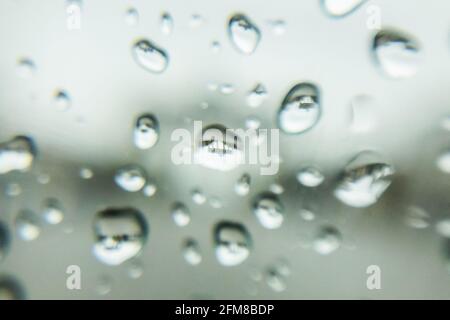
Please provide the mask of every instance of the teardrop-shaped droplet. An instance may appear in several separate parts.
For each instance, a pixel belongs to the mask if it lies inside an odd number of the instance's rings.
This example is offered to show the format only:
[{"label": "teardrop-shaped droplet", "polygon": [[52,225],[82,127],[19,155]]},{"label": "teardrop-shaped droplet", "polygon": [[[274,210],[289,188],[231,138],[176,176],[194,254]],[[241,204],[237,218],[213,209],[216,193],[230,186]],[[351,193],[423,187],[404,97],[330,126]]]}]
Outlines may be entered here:
[{"label": "teardrop-shaped droplet", "polygon": [[134,130],[134,144],[140,149],[149,149],[155,145],[159,138],[159,123],[157,119],[154,115],[148,114],[144,114],[137,119],[136,124]]},{"label": "teardrop-shaped droplet", "polygon": [[116,184],[124,190],[130,192],[136,192],[141,190],[145,186],[146,182],[146,175],[143,169],[136,165],[127,165],[117,170],[115,177]]},{"label": "teardrop-shaped droplet", "polygon": [[249,257],[251,246],[251,237],[246,228],[242,224],[233,222],[225,222],[225,221],[217,224],[214,230],[215,251],[217,260],[224,266],[235,266],[240,264]]},{"label": "teardrop-shaped droplet", "polygon": [[253,108],[259,107],[267,98],[268,94],[267,90],[263,84],[259,83],[249,92],[246,98],[248,106],[252,107]]},{"label": "teardrop-shaped droplet", "polygon": [[166,12],[162,14],[160,20],[160,24],[161,32],[166,35],[170,35],[172,33],[174,24],[172,16],[168,13]]},{"label": "teardrop-shaped droplet", "polygon": [[326,14],[327,14],[334,17],[342,17],[352,12],[362,5],[366,0],[321,0],[321,3],[322,7]]},{"label": "teardrop-shaped droplet", "polygon": [[197,265],[202,261],[202,257],[198,242],[193,239],[189,239],[184,242],[182,249],[182,254],[185,260],[185,261],[191,265]]},{"label": "teardrop-shaped droplet", "polygon": [[25,290],[17,279],[11,276],[5,275],[0,275],[0,301],[7,300],[22,300],[26,299],[25,292]]},{"label": "teardrop-shaped droplet", "polygon": [[64,212],[61,204],[58,200],[53,198],[50,198],[45,200],[44,204],[44,208],[42,214],[45,220],[48,224],[52,224],[54,225],[58,224],[62,222],[64,218]]},{"label": "teardrop-shaped droplet", "polygon": [[93,253],[100,261],[108,265],[118,265],[136,256],[142,249],[148,237],[148,227],[144,216],[137,210],[133,208],[109,208],[97,213],[94,222],[94,231],[95,243],[93,247]]},{"label": "teardrop-shaped droplet", "polygon": [[223,125],[212,125],[203,129],[202,134],[194,155],[196,163],[200,164],[205,167],[222,171],[228,171],[235,168],[242,163],[244,154],[243,153],[240,138],[231,131],[226,129]]},{"label": "teardrop-shaped droplet", "polygon": [[411,37],[398,31],[390,30],[380,30],[374,38],[372,47],[376,62],[384,74],[392,78],[405,78],[410,77],[416,74],[421,58],[419,44]]},{"label": "teardrop-shaped droplet", "polygon": [[8,253],[10,246],[11,238],[9,230],[7,226],[7,225],[0,221],[0,262],[5,258],[7,253]]},{"label": "teardrop-shaped droplet", "polygon": [[0,144],[0,174],[4,174],[16,170],[20,171],[24,171],[28,170],[31,166],[36,155],[36,150],[35,145],[32,139],[24,136],[18,136],[6,142]]},{"label": "teardrop-shaped droplet", "polygon": [[298,182],[304,186],[309,187],[316,187],[320,185],[324,180],[324,177],[322,173],[315,167],[310,166],[308,167],[303,168],[298,172],[297,177]]},{"label": "teardrop-shaped droplet", "polygon": [[191,219],[190,211],[189,210],[184,204],[180,202],[176,202],[172,207],[171,211],[172,217],[172,218],[177,226],[183,227],[189,224]]},{"label": "teardrop-shaped droplet", "polygon": [[20,238],[25,241],[32,241],[38,238],[41,232],[41,227],[39,218],[37,217],[35,213],[29,210],[23,210],[18,213],[15,219],[15,226],[16,232],[19,237]]},{"label": "teardrop-shaped droplet", "polygon": [[238,194],[240,196],[244,196],[248,194],[250,189],[250,182],[251,180],[250,175],[245,173],[239,178],[235,185],[234,189],[237,195]]},{"label": "teardrop-shaped droplet", "polygon": [[278,114],[278,124],[281,130],[289,134],[296,134],[304,132],[313,127],[318,122],[321,112],[319,92],[315,85],[307,83],[301,83],[294,86],[288,93],[283,101]]},{"label": "teardrop-shaped droplet", "polygon": [[261,225],[268,229],[275,229],[281,227],[284,220],[284,208],[277,196],[275,194],[264,192],[256,197],[253,203],[253,212]]},{"label": "teardrop-shaped droplet", "polygon": [[381,196],[391,183],[395,171],[392,165],[387,164],[380,154],[370,151],[363,151],[356,156],[345,168],[339,179],[338,185],[333,193],[339,200],[348,205],[354,207],[367,207],[374,204]]},{"label": "teardrop-shaped droplet", "polygon": [[261,37],[261,34],[258,28],[249,18],[242,14],[236,14],[229,19],[228,29],[228,33],[232,43],[237,50],[242,53],[248,55],[253,53],[258,45]]},{"label": "teardrop-shaped droplet", "polygon": [[135,60],[140,66],[149,71],[155,73],[161,73],[167,68],[169,60],[168,53],[167,55],[166,51],[158,47],[154,44],[148,40],[143,39],[136,42],[133,46],[132,52]]},{"label": "teardrop-shaped droplet", "polygon": [[313,242],[313,247],[316,252],[322,255],[327,255],[333,252],[339,248],[341,244],[342,240],[342,236],[339,230],[332,226],[325,226],[320,229],[315,238]]}]

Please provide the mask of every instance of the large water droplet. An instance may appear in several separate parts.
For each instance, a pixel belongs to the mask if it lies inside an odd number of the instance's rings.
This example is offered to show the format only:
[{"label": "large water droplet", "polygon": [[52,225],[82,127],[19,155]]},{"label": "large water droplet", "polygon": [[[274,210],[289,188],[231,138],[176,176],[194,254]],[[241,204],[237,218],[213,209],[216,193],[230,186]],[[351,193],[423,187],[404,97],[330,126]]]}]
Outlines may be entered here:
[{"label": "large water droplet", "polygon": [[172,207],[171,211],[172,217],[172,218],[177,226],[183,227],[189,224],[191,219],[190,212],[188,208],[182,203],[180,202],[176,202]]},{"label": "large water droplet", "polygon": [[241,196],[244,196],[248,194],[250,189],[250,182],[251,180],[250,175],[245,173],[239,178],[234,187],[235,193]]},{"label": "large water droplet", "polygon": [[168,13],[166,12],[162,14],[160,20],[160,24],[161,32],[166,35],[170,35],[172,33],[174,24],[172,16]]},{"label": "large water droplet", "polygon": [[189,239],[184,242],[182,249],[182,253],[185,260],[185,261],[191,265],[198,265],[202,260],[202,256],[200,250],[199,245],[197,241],[193,239]]},{"label": "large water droplet", "polygon": [[393,174],[395,173],[393,166],[387,164],[378,153],[370,151],[363,151],[356,156],[346,167],[339,180],[338,185],[334,192],[335,196],[344,203],[353,207],[366,207],[376,203],[379,198],[391,183]]},{"label": "large water droplet", "polygon": [[0,144],[0,174],[4,174],[15,170],[24,171],[30,168],[36,154],[36,149],[32,139],[24,136],[18,136],[4,143]]},{"label": "large water droplet", "polygon": [[257,26],[250,21],[249,18],[244,15],[240,14],[234,14],[229,21],[228,29],[228,33],[232,43],[238,51],[244,54],[252,54],[255,50],[261,38],[261,34]]},{"label": "large water droplet", "polygon": [[134,131],[134,142],[136,146],[140,149],[148,149],[154,146],[158,140],[159,136],[159,123],[157,119],[154,115],[148,114],[144,114],[137,119]]},{"label": "large water droplet", "polygon": [[148,227],[144,216],[137,210],[133,208],[110,208],[105,210],[98,212],[94,221],[94,231],[95,243],[93,247],[93,253],[100,261],[108,265],[118,265],[136,256],[142,249],[148,237]]},{"label": "large water droplet", "polygon": [[243,162],[243,153],[240,138],[230,131],[221,125],[212,125],[203,129],[201,138],[199,142],[194,155],[197,163],[198,163],[205,167],[222,171],[228,171],[233,169]]},{"label": "large water droplet", "polygon": [[276,195],[268,192],[264,192],[256,197],[253,203],[253,212],[262,226],[268,229],[274,229],[279,228],[282,224],[284,220],[284,208]]},{"label": "large water droplet", "polygon": [[140,190],[145,186],[146,182],[146,175],[144,170],[138,166],[134,165],[127,165],[117,170],[115,177],[116,184],[124,190],[130,192],[136,192]]},{"label": "large water droplet", "polygon": [[416,74],[420,60],[420,53],[419,44],[409,36],[400,32],[391,30],[382,30],[377,33],[373,42],[373,50],[377,64],[386,75],[393,78],[404,78],[412,76]]},{"label": "large water droplet", "polygon": [[259,83],[249,92],[246,98],[247,103],[249,107],[255,108],[260,106],[267,98],[268,94],[267,90],[264,85]]},{"label": "large water droplet", "polygon": [[306,131],[314,126],[319,119],[321,111],[319,93],[317,88],[313,84],[305,83],[301,83],[294,86],[288,93],[284,99],[278,113],[278,124],[281,130],[289,134],[297,134]]},{"label": "large water droplet", "polygon": [[348,14],[349,14],[355,10],[365,2],[367,0],[321,0],[321,4],[324,11],[329,15],[335,17],[342,17]]},{"label": "large water droplet", "polygon": [[303,168],[298,172],[297,177],[297,179],[301,185],[308,187],[316,187],[320,185],[324,180],[324,177],[322,173],[315,167],[310,166],[308,167]]},{"label": "large water droplet", "polygon": [[22,300],[26,298],[24,289],[17,279],[11,276],[4,275],[0,275],[0,300]]},{"label": "large water droplet", "polygon": [[323,255],[327,255],[333,252],[339,248],[341,244],[342,240],[342,236],[339,230],[332,226],[321,227],[313,243],[313,247],[316,252]]},{"label": "large water droplet", "polygon": [[136,42],[133,46],[132,52],[135,60],[140,66],[149,71],[155,73],[161,73],[167,68],[169,60],[168,56],[165,50],[158,47],[154,44],[148,40],[143,39]]},{"label": "large water droplet", "polygon": [[29,210],[23,210],[18,213],[15,219],[15,226],[17,235],[24,241],[32,241],[38,238],[41,232],[41,228],[39,218],[35,214],[35,213]]},{"label": "large water droplet", "polygon": [[241,223],[228,222],[221,222],[217,224],[214,230],[215,249],[216,257],[220,264],[227,266],[235,266],[241,264],[249,256],[251,248],[251,238],[246,228]]}]

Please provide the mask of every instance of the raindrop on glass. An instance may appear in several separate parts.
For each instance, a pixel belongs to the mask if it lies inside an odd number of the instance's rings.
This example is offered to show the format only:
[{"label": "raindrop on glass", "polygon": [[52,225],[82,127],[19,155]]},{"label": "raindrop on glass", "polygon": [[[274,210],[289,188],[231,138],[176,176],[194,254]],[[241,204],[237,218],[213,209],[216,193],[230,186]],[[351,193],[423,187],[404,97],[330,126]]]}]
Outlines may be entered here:
[{"label": "raindrop on glass", "polygon": [[189,209],[184,204],[180,202],[176,202],[176,203],[172,205],[171,212],[172,218],[177,226],[182,227],[186,226],[190,223],[191,219],[191,217]]},{"label": "raindrop on glass", "polygon": [[145,186],[146,182],[146,175],[143,169],[135,165],[127,165],[117,170],[114,178],[117,185],[124,190],[130,192],[136,192],[141,190]]},{"label": "raindrop on glass", "polygon": [[0,144],[0,174],[4,174],[16,170],[20,171],[24,171],[28,170],[31,166],[36,155],[36,149],[33,140],[27,137],[23,136],[18,136],[8,141]]},{"label": "raindrop on glass", "polygon": [[325,13],[333,17],[341,17],[345,16],[349,14],[355,10],[367,0],[321,0],[322,9],[326,12]]},{"label": "raindrop on glass", "polygon": [[333,252],[339,248],[341,244],[342,240],[342,236],[339,230],[332,226],[327,226],[321,228],[317,234],[313,242],[313,247],[316,252],[322,255],[327,255]]},{"label": "raindrop on glass", "polygon": [[18,214],[15,219],[15,226],[16,232],[19,237],[20,238],[25,241],[32,241],[38,238],[41,232],[41,228],[39,219],[33,211],[27,210],[21,210]]},{"label": "raindrop on glass", "polygon": [[220,264],[227,266],[235,266],[240,264],[249,257],[251,246],[251,237],[247,230],[242,224],[233,222],[224,221],[218,223],[214,229],[214,237],[216,257]]},{"label": "raindrop on glass", "polygon": [[248,93],[246,99],[247,105],[253,108],[259,107],[267,98],[268,94],[267,90],[263,84],[259,83]]},{"label": "raindrop on glass", "polygon": [[49,198],[44,201],[44,208],[42,214],[45,221],[49,224],[55,225],[60,223],[62,222],[64,218],[64,214],[61,203],[58,200],[53,198]]},{"label": "raindrop on glass", "polygon": [[125,23],[130,26],[134,26],[138,25],[139,21],[139,12],[134,8],[129,8],[125,13]]},{"label": "raindrop on glass", "polygon": [[196,240],[192,239],[187,239],[183,244],[182,250],[182,254],[186,262],[191,265],[197,265],[202,261],[202,257],[199,245]]},{"label": "raindrop on glass", "polygon": [[174,25],[174,22],[172,17],[169,13],[165,12],[161,15],[160,20],[160,24],[161,32],[166,35],[170,35],[172,33]]},{"label": "raindrop on glass", "polygon": [[260,42],[261,34],[258,28],[249,18],[242,14],[236,14],[229,19],[228,29],[228,33],[231,41],[235,48],[240,52],[248,55],[253,53]]},{"label": "raindrop on glass", "polygon": [[136,147],[143,150],[151,148],[155,145],[159,138],[159,123],[157,119],[154,115],[148,114],[144,114],[137,119],[134,130],[134,143]]},{"label": "raindrop on glass", "polygon": [[132,49],[132,53],[136,63],[145,69],[151,72],[156,73],[161,73],[167,68],[169,60],[168,55],[165,50],[158,47],[154,44],[148,40],[144,39],[138,41],[133,45]]},{"label": "raindrop on glass", "polygon": [[71,105],[71,100],[69,95],[66,91],[62,90],[57,90],[54,96],[54,102],[56,110],[61,111],[65,111],[69,109]]},{"label": "raindrop on glass", "polygon": [[194,189],[191,193],[192,201],[197,204],[200,205],[205,203],[206,201],[206,197],[204,193],[199,189]]},{"label": "raindrop on glass", "polygon": [[20,77],[25,78],[30,78],[34,75],[36,71],[36,67],[33,61],[28,58],[23,58],[18,61],[17,72]]},{"label": "raindrop on glass", "polygon": [[237,195],[242,196],[244,196],[248,194],[250,190],[250,185],[251,179],[249,174],[245,173],[237,180],[237,181],[235,184],[234,189]]},{"label": "raindrop on glass", "polygon": [[262,226],[268,229],[275,229],[281,227],[284,220],[284,208],[280,201],[276,195],[272,193],[264,192],[256,197],[253,203],[252,210],[259,222]]},{"label": "raindrop on glass", "polygon": [[316,187],[320,185],[324,180],[324,176],[321,172],[320,170],[315,167],[310,166],[308,167],[302,168],[297,174],[297,178],[298,182],[304,186],[309,187]]}]

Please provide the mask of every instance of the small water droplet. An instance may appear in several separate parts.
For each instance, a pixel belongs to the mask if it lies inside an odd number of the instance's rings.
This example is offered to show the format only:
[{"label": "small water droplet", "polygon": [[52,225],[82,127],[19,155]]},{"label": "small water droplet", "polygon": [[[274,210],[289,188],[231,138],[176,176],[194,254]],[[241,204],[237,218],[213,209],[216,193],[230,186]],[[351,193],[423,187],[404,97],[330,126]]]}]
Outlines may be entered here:
[{"label": "small water droplet", "polygon": [[191,193],[191,195],[193,202],[199,205],[204,204],[206,201],[206,197],[203,192],[199,189],[194,189]]},{"label": "small water droplet", "polygon": [[90,168],[84,167],[80,169],[79,174],[82,179],[90,179],[92,178],[94,174],[92,170]]},{"label": "small water droplet", "polygon": [[55,108],[59,111],[66,111],[70,108],[71,104],[71,100],[68,93],[66,91],[62,90],[57,90],[54,96],[54,98]]},{"label": "small water droplet", "polygon": [[286,23],[284,20],[280,20],[279,19],[275,20],[272,20],[268,21],[268,24],[271,30],[274,35],[279,36],[284,35],[286,32]]},{"label": "small water droplet", "polygon": [[269,186],[269,190],[273,193],[277,195],[281,195],[284,191],[284,187],[281,184],[277,183],[273,183]]},{"label": "small water droplet", "polygon": [[186,206],[186,205],[180,202],[176,202],[176,203],[172,205],[171,214],[172,214],[172,218],[177,226],[182,227],[186,226],[190,223],[191,219],[190,211],[189,210]]},{"label": "small water droplet", "polygon": [[251,179],[249,174],[245,173],[238,179],[234,187],[234,189],[237,195],[242,196],[244,196],[248,194],[250,190],[250,185]]},{"label": "small water droplet", "polygon": [[326,12],[325,13],[333,17],[341,17],[345,16],[349,14],[355,10],[367,0],[321,0],[322,9]]},{"label": "small water droplet", "polygon": [[212,52],[216,54],[220,52],[221,49],[221,45],[219,41],[213,41],[211,44],[211,48]]},{"label": "small water droplet", "polygon": [[259,107],[267,98],[268,94],[267,90],[263,84],[259,83],[248,93],[246,99],[248,107],[249,106],[253,108]]},{"label": "small water droplet", "polygon": [[272,193],[264,192],[256,197],[254,201],[252,206],[253,212],[261,225],[268,229],[275,229],[281,227],[284,220],[284,208],[276,195]]},{"label": "small water droplet", "polygon": [[166,35],[170,35],[172,33],[174,25],[174,22],[172,16],[167,12],[165,12],[161,15],[160,20],[160,24],[161,32]]},{"label": "small water droplet", "polygon": [[136,122],[134,130],[134,143],[136,147],[143,150],[151,148],[155,145],[159,138],[159,123],[157,119],[154,115],[148,114],[144,114],[139,117]]},{"label": "small water droplet", "polygon": [[139,21],[139,12],[134,8],[129,8],[125,13],[125,23],[130,26],[134,26],[138,25]]},{"label": "small water droplet", "polygon": [[93,252],[98,260],[108,265],[118,265],[138,255],[141,251],[148,237],[148,227],[144,216],[137,210],[133,208],[109,208],[97,213],[93,224],[95,241],[93,248]]},{"label": "small water droplet", "polygon": [[284,99],[278,113],[278,125],[285,133],[292,134],[296,134],[304,132],[313,127],[318,122],[321,112],[318,89],[313,84],[305,83],[301,83],[294,86],[288,93]]},{"label": "small water droplet", "polygon": [[385,75],[394,78],[405,78],[410,77],[416,74],[420,60],[420,55],[419,44],[411,37],[398,31],[388,30],[381,30],[376,35],[373,42],[373,52],[377,63]]},{"label": "small water droplet", "polygon": [[157,188],[156,184],[155,184],[151,182],[147,182],[147,183],[143,189],[143,194],[147,197],[152,197],[157,192]]},{"label": "small water droplet", "polygon": [[49,198],[44,201],[44,208],[42,214],[44,218],[45,221],[49,224],[55,225],[60,223],[62,222],[64,218],[64,214],[61,203],[56,199],[54,198]]},{"label": "small water droplet", "polygon": [[29,210],[23,210],[18,213],[15,219],[15,226],[17,235],[24,241],[32,241],[38,238],[41,232],[41,228],[38,217],[35,214],[35,213]]},{"label": "small water droplet", "polygon": [[24,289],[23,288],[19,281],[15,278],[11,276],[5,275],[1,275],[0,278],[0,301],[7,300],[23,300],[26,298]]},{"label": "small water droplet", "polygon": [[202,261],[202,257],[198,242],[193,239],[189,239],[184,242],[182,249],[182,254],[185,260],[185,261],[191,265],[197,265]]},{"label": "small water droplet", "polygon": [[168,53],[167,55],[166,51],[158,47],[153,43],[145,39],[143,39],[136,42],[133,46],[132,54],[135,60],[140,66],[149,71],[155,73],[161,73],[167,68],[169,60]]},{"label": "small water droplet", "polygon": [[278,261],[267,269],[265,276],[267,285],[275,292],[281,292],[286,290],[287,286],[286,277],[290,275],[290,269],[288,264],[282,261]]},{"label": "small water droplet", "polygon": [[374,204],[381,196],[391,183],[395,171],[393,167],[385,162],[380,155],[375,152],[369,151],[363,151],[356,156],[345,168],[339,179],[338,185],[333,193],[339,200],[348,205],[354,207],[367,207]]},{"label": "small water droplet", "polygon": [[325,226],[320,229],[316,236],[313,242],[313,247],[316,252],[322,255],[327,255],[333,252],[339,248],[341,244],[342,240],[342,236],[338,229],[332,226]]},{"label": "small water droplet", "polygon": [[24,171],[28,170],[31,166],[35,157],[36,153],[36,149],[33,140],[27,137],[23,136],[18,136],[6,142],[0,144],[0,174],[4,174],[16,170],[20,171]]},{"label": "small water droplet", "polygon": [[305,167],[300,170],[297,175],[297,178],[298,182],[304,186],[309,187],[316,187],[320,185],[324,180],[324,177],[320,170],[315,167],[311,166],[307,167]]},{"label": "small water droplet", "polygon": [[258,45],[261,37],[261,34],[258,28],[255,24],[251,22],[249,18],[242,14],[236,14],[229,19],[228,29],[228,33],[231,41],[235,48],[240,52],[248,55],[253,53]]},{"label": "small water droplet", "polygon": [[146,175],[144,170],[138,166],[134,165],[127,165],[117,170],[115,177],[115,181],[118,186],[124,190],[130,192],[136,192],[141,190],[145,186],[146,182]]},{"label": "small water droplet", "polygon": [[240,264],[248,258],[251,248],[251,237],[247,230],[242,224],[233,222],[224,221],[217,224],[214,230],[215,249],[216,257],[220,264],[227,266],[235,266]]},{"label": "small water droplet", "polygon": [[30,78],[34,75],[36,71],[36,67],[34,62],[31,59],[27,58],[21,58],[18,62],[17,71],[18,75],[23,78]]}]

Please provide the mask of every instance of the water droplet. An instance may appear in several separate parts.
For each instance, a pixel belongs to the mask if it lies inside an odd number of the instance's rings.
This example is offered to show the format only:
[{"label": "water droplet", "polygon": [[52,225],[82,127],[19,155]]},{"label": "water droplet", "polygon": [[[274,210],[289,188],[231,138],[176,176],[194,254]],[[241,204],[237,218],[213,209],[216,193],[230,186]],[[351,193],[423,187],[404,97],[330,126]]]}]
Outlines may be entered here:
[{"label": "water droplet", "polygon": [[324,177],[320,170],[315,167],[310,166],[308,167],[303,168],[298,172],[297,177],[298,182],[304,186],[309,187],[316,187],[320,185],[324,180]]},{"label": "water droplet", "polygon": [[129,277],[133,279],[137,279],[143,276],[144,271],[143,267],[141,263],[137,261],[130,261],[132,262],[128,265],[128,269],[127,272]]},{"label": "water droplet", "polygon": [[338,229],[332,226],[325,226],[320,229],[313,243],[313,247],[316,252],[322,255],[327,255],[333,252],[339,248],[341,244],[342,240],[342,236]]},{"label": "water droplet", "polygon": [[145,171],[141,168],[135,165],[127,165],[117,170],[115,177],[115,181],[118,186],[124,190],[130,192],[136,192],[141,190],[145,186],[146,182],[146,176]]},{"label": "water droplet", "polygon": [[246,99],[248,107],[249,106],[253,108],[259,107],[267,98],[268,94],[267,90],[263,84],[259,83],[248,93]]},{"label": "water droplet", "polygon": [[129,8],[125,13],[125,23],[130,26],[134,26],[138,25],[139,21],[139,12],[134,8]]},{"label": "water droplet", "polygon": [[212,52],[216,54],[220,52],[221,48],[221,46],[220,42],[216,41],[213,41],[211,44],[211,48]]},{"label": "water droplet", "polygon": [[219,90],[222,94],[227,95],[232,94],[235,90],[234,86],[233,85],[228,83],[223,83],[225,84],[220,84],[219,89]]},{"label": "water droplet", "polygon": [[17,72],[20,77],[25,78],[30,78],[34,75],[36,71],[36,67],[34,63],[31,59],[27,58],[23,58],[18,61]]},{"label": "water droplet", "polygon": [[27,137],[23,136],[18,136],[4,143],[0,144],[0,174],[4,174],[15,170],[22,171],[28,170],[31,166],[36,154],[36,149],[33,140]]},{"label": "water droplet", "polygon": [[174,22],[172,16],[168,13],[166,12],[162,14],[160,20],[160,24],[161,32],[166,35],[170,35],[171,34],[173,30]]},{"label": "water droplet", "polygon": [[403,78],[410,77],[416,74],[420,60],[420,52],[418,43],[409,36],[397,31],[389,30],[381,30],[376,35],[373,42],[373,50],[377,64],[386,75],[393,78]]},{"label": "water droplet", "polygon": [[290,275],[290,269],[288,264],[282,261],[278,261],[278,262],[269,267],[266,272],[265,276],[267,285],[275,292],[281,292],[286,290],[287,286],[286,277]]},{"label": "water droplet", "polygon": [[429,222],[430,216],[425,210],[419,207],[415,206],[412,206],[407,209],[405,220],[406,224],[411,227],[417,229],[423,229],[428,227],[429,226]]},{"label": "water droplet", "polygon": [[341,17],[345,16],[349,14],[355,10],[365,2],[367,0],[321,0],[321,3],[322,7],[326,14],[327,14],[334,17]]},{"label": "water droplet", "polygon": [[172,217],[176,225],[180,226],[178,227],[183,227],[189,224],[191,219],[191,217],[189,209],[184,204],[180,202],[176,202],[172,207],[171,211]]},{"label": "water droplet", "polygon": [[196,240],[192,239],[189,239],[184,242],[182,249],[182,253],[185,260],[185,261],[191,265],[197,265],[202,261],[202,257],[200,249],[198,244]]},{"label": "water droplet", "polygon": [[319,94],[318,89],[314,85],[307,83],[301,83],[294,86],[288,93],[284,99],[278,113],[278,124],[281,130],[289,134],[296,134],[304,132],[313,127],[318,121],[321,113],[319,99]]},{"label": "water droplet", "polygon": [[69,109],[71,104],[71,100],[68,93],[66,91],[62,90],[57,90],[54,96],[54,98],[55,108],[59,111],[65,111]]},{"label": "water droplet", "polygon": [[7,226],[7,225],[0,221],[0,262],[5,258],[7,253],[8,253],[10,246],[11,238],[9,230]]},{"label": "water droplet", "polygon": [[447,151],[446,151],[439,156],[436,161],[437,166],[441,171],[445,173],[450,174],[450,150],[449,150]]},{"label": "water droplet", "polygon": [[221,125],[212,125],[203,129],[199,143],[194,155],[196,163],[198,163],[205,167],[222,171],[228,171],[235,168],[242,163],[243,157],[243,153],[240,138],[232,132]]},{"label": "water droplet", "polygon": [[135,60],[140,66],[149,71],[155,73],[160,73],[164,71],[168,66],[169,58],[165,50],[158,47],[154,44],[148,40],[143,39],[136,42],[133,46],[132,54]]},{"label": "water droplet", "polygon": [[253,212],[262,226],[268,229],[275,229],[281,227],[284,220],[284,208],[276,195],[272,193],[264,192],[256,197],[253,203]]},{"label": "water droplet", "polygon": [[194,189],[191,193],[191,195],[193,202],[199,205],[204,204],[206,201],[206,197],[202,191],[198,189]]},{"label": "water droplet", "polygon": [[220,264],[227,266],[235,266],[240,264],[247,259],[250,253],[251,245],[251,237],[247,230],[242,224],[233,222],[218,222],[214,230],[215,249],[216,257]]},{"label": "water droplet", "polygon": [[95,243],[93,247],[93,252],[98,260],[108,265],[118,265],[138,255],[142,249],[148,237],[148,227],[145,218],[140,212],[133,208],[108,208],[108,209],[98,212],[94,221],[94,231]]},{"label": "water droplet", "polygon": [[26,298],[24,289],[17,279],[11,276],[4,275],[0,275],[0,300],[23,300]]},{"label": "water droplet", "polygon": [[44,207],[42,215],[43,215],[45,221],[50,224],[54,225],[58,224],[62,222],[64,218],[64,214],[61,203],[56,199],[52,198],[51,198],[44,200]]},{"label": "water droplet", "polygon": [[41,229],[38,217],[32,211],[28,210],[21,210],[15,219],[15,226],[17,235],[24,241],[32,241],[38,238],[39,234],[40,236]]},{"label": "water droplet", "polygon": [[251,179],[249,174],[245,173],[238,179],[234,187],[235,192],[240,196],[244,196],[248,194],[250,189],[250,185]]},{"label": "water droplet", "polygon": [[81,167],[79,174],[82,179],[90,179],[92,178],[94,174],[92,170],[90,168],[84,167],[82,169]]},{"label": "water droplet", "polygon": [[242,53],[247,55],[252,54],[255,50],[261,38],[261,34],[257,26],[251,22],[249,18],[244,15],[240,14],[234,14],[229,21],[228,29],[228,33],[232,43],[237,50]]},{"label": "water droplet", "polygon": [[158,140],[159,136],[159,123],[157,119],[154,115],[148,114],[144,114],[137,119],[134,131],[134,143],[136,147],[143,150],[148,149],[154,146]]},{"label": "water droplet", "polygon": [[156,192],[157,191],[157,187],[156,184],[152,183],[147,183],[145,187],[143,189],[143,194],[148,197],[152,197]]},{"label": "water droplet", "polygon": [[20,185],[16,183],[8,183],[6,187],[5,194],[10,197],[14,197],[19,195],[22,193],[22,189]]},{"label": "water droplet", "polygon": [[269,190],[273,193],[277,195],[279,195],[283,193],[284,192],[284,188],[281,184],[277,183],[273,183],[269,186]]},{"label": "water droplet", "polygon": [[377,202],[378,200],[391,183],[393,174],[395,173],[393,166],[389,165],[382,159],[381,155],[371,151],[363,151],[356,156],[346,167],[340,177],[338,185],[334,192],[334,194],[339,200],[348,205],[354,207],[367,207]]},{"label": "water droplet", "polygon": [[311,211],[307,209],[300,209],[299,214],[302,219],[306,221],[311,221],[315,219],[315,214]]},{"label": "water droplet", "polygon": [[436,224],[436,229],[437,233],[444,237],[449,238],[450,238],[450,218],[447,218],[440,221]]},{"label": "water droplet", "polygon": [[255,116],[248,116],[245,120],[245,125],[246,129],[250,129],[255,130],[259,129],[261,125],[261,122],[259,118]]},{"label": "water droplet", "polygon": [[277,36],[281,36],[281,35],[285,34],[286,30],[286,22],[283,20],[271,20],[267,22],[273,34]]}]

